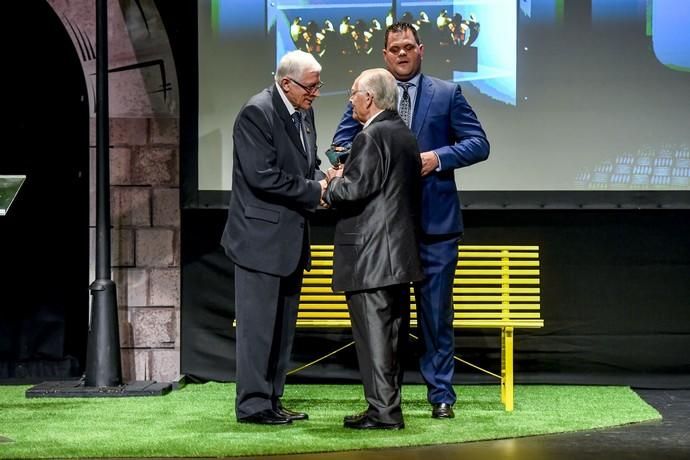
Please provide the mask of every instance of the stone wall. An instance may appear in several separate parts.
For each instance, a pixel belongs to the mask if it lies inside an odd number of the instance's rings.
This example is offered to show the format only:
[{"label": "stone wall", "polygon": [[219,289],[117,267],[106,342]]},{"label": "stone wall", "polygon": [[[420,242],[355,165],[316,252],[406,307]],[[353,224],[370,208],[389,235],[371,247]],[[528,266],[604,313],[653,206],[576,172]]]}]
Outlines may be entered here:
[{"label": "stone wall", "polygon": [[[179,125],[177,109],[179,99],[172,54],[164,27],[152,0],[122,1],[108,2],[110,139],[112,254],[113,279],[117,285],[123,372],[124,381],[139,380],[171,381],[179,377],[180,283]],[[91,243],[91,280],[95,279],[95,159],[96,155],[95,116],[95,2],[91,0],[48,0],[72,39],[82,64],[91,108],[91,205],[90,209]]]}]

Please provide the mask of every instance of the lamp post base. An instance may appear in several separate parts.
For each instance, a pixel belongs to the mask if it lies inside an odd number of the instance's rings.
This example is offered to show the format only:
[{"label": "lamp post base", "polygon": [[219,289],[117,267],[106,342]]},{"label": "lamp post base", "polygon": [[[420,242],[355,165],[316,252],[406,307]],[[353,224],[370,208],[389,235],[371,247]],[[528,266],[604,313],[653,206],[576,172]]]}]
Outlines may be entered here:
[{"label": "lamp post base", "polygon": [[172,383],[161,383],[154,381],[135,381],[116,386],[107,386],[103,387],[93,386],[85,386],[83,380],[70,380],[66,381],[54,381],[44,382],[29,388],[26,392],[26,398],[49,397],[57,398],[60,397],[66,398],[73,397],[124,397],[147,396],[163,396],[169,393],[172,389]]}]

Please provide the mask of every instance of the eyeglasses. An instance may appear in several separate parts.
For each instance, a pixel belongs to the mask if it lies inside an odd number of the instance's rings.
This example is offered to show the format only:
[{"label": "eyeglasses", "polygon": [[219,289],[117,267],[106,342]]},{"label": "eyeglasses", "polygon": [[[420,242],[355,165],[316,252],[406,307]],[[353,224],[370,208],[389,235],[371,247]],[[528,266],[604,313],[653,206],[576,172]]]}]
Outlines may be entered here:
[{"label": "eyeglasses", "polygon": [[312,94],[314,93],[324,86],[324,82],[321,82],[321,81],[314,85],[310,86],[306,86],[290,77],[287,77],[290,81],[294,83],[303,89],[308,93]]},{"label": "eyeglasses", "polygon": [[346,91],[348,92],[347,93],[348,97],[352,97],[355,94],[359,92],[367,92],[367,90],[362,89],[354,90],[350,89]]}]

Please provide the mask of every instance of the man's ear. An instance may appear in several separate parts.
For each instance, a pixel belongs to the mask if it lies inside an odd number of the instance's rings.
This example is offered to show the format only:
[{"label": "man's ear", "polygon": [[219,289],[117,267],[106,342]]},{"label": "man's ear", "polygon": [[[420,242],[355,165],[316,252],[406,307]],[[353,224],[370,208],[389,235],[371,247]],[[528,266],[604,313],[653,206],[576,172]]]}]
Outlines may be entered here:
[{"label": "man's ear", "polygon": [[374,102],[374,98],[368,91],[365,93],[367,98],[366,103],[366,107],[368,108],[372,106]]}]

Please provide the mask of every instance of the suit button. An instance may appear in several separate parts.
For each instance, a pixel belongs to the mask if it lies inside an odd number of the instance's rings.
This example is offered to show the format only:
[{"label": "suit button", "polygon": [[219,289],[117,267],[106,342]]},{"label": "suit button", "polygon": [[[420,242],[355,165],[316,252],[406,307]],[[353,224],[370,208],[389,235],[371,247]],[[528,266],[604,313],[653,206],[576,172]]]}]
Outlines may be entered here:
[{"label": "suit button", "polygon": [[300,228],[304,228],[304,223],[300,223]]}]

